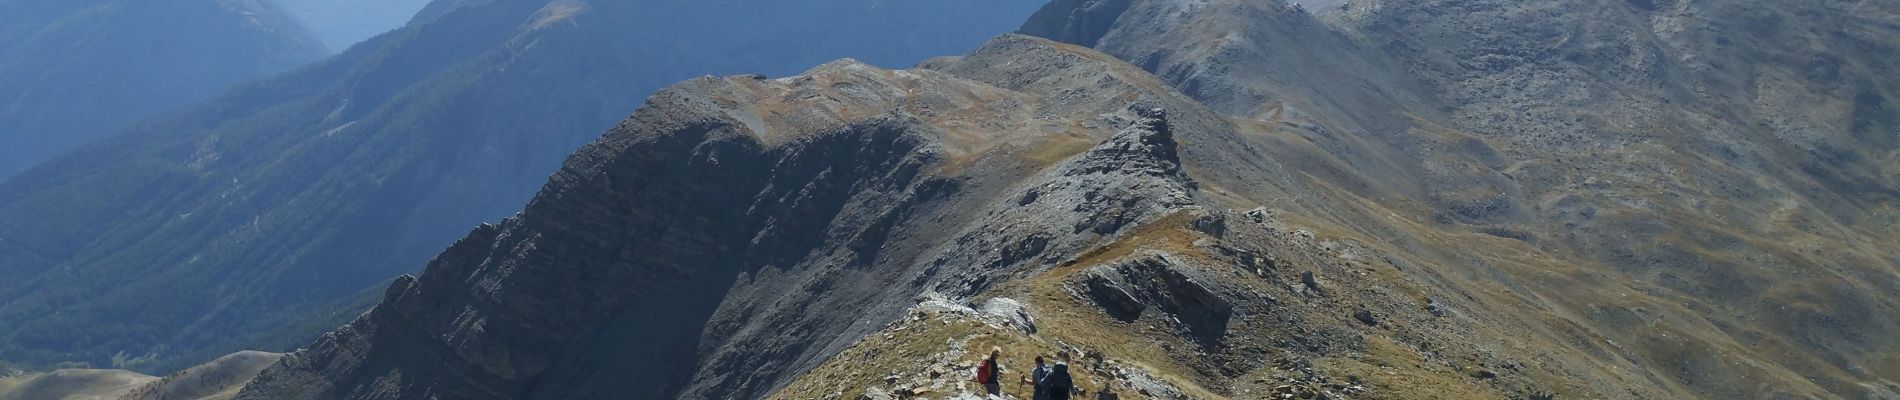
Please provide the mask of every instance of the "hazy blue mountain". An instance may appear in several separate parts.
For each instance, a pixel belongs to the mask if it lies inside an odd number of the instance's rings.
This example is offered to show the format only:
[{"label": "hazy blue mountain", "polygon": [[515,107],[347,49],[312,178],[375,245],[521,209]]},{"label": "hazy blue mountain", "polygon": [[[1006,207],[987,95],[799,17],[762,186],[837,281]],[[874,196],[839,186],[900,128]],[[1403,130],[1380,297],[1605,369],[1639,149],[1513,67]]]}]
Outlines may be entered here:
[{"label": "hazy blue mountain", "polygon": [[279,73],[322,57],[326,50],[274,6],[253,0],[0,0],[0,178],[7,177],[37,162],[96,139],[134,121],[210,97],[235,83]]},{"label": "hazy blue mountain", "polygon": [[343,49],[376,35],[401,27],[419,10],[428,4],[430,0],[273,0],[293,17],[302,22],[307,29],[327,46],[334,49]]},{"label": "hazy blue mountain", "polygon": [[[99,364],[122,352],[142,371],[160,371],[203,361],[237,348],[285,349],[354,315],[347,303],[364,291],[415,268],[474,225],[512,215],[573,150],[614,125],[663,84],[704,74],[790,74],[844,56],[884,66],[905,66],[930,56],[960,53],[1018,25],[1040,3],[1015,0],[590,1],[494,0],[435,3],[407,28],[377,37],[317,65],[241,87],[215,99],[133,128],[101,144],[59,158],[0,184],[0,358],[34,364],[76,359]],[[317,314],[341,308],[352,312]]]}]

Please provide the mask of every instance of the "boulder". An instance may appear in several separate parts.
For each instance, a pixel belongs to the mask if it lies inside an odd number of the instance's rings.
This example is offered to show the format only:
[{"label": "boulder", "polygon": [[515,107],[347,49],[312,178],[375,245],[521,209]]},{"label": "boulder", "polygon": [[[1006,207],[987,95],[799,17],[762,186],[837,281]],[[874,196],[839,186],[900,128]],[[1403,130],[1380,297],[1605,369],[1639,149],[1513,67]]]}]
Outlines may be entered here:
[{"label": "boulder", "polygon": [[1379,325],[1379,322],[1373,314],[1369,310],[1363,309],[1358,309],[1353,313],[1353,317],[1357,320],[1367,325],[1374,326]]},{"label": "boulder", "polygon": [[998,297],[987,300],[981,305],[981,312],[986,320],[1019,329],[1026,333],[1032,334],[1036,333],[1036,326],[1033,318],[1022,303],[1014,299]]},{"label": "boulder", "polygon": [[1226,216],[1218,213],[1205,212],[1197,216],[1192,225],[1195,230],[1212,236],[1219,237],[1225,235],[1227,231]]},{"label": "boulder", "polygon": [[933,292],[929,292],[917,297],[918,304],[912,308],[912,312],[921,312],[931,314],[956,314],[971,315],[976,314],[975,310],[951,300],[938,293]]},{"label": "boulder", "polygon": [[1245,212],[1245,215],[1253,222],[1259,224],[1265,223],[1271,215],[1271,211],[1270,211],[1264,207],[1258,207]]},{"label": "boulder", "polygon": [[856,398],[856,400],[895,400],[895,397],[882,389],[876,388],[867,388],[861,395]]}]

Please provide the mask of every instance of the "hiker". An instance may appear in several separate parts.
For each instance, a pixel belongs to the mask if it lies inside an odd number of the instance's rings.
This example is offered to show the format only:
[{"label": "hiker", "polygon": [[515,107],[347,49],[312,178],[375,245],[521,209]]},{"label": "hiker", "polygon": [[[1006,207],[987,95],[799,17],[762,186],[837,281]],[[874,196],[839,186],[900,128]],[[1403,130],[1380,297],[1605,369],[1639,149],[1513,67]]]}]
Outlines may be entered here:
[{"label": "hiker", "polygon": [[1045,379],[1051,372],[1051,368],[1045,364],[1045,358],[1039,355],[1035,359],[1035,367],[1031,372],[1029,379],[1032,389],[1032,400],[1044,400],[1048,398],[1043,383]]},{"label": "hiker", "polygon": [[1067,351],[1058,352],[1056,363],[1047,375],[1038,384],[1036,392],[1040,399],[1055,400],[1070,400],[1074,391],[1073,379],[1068,371],[1068,362],[1070,358]]},{"label": "hiker", "polygon": [[991,351],[988,357],[983,360],[978,367],[976,381],[983,386],[987,395],[1002,397],[1000,381],[1003,370],[1000,364],[1000,347],[992,347]]}]

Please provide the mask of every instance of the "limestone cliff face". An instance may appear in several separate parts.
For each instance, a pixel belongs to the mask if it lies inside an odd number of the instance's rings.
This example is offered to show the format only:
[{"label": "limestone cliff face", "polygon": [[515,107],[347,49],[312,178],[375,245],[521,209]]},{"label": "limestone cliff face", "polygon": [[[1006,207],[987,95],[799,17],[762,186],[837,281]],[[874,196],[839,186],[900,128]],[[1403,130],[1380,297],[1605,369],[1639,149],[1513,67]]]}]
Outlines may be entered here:
[{"label": "limestone cliff face", "polygon": [[1199,188],[1183,167],[1179,152],[1232,153],[1233,129],[1133,67],[1085,49],[1026,37],[1003,37],[963,59],[937,61],[922,69],[891,72],[844,60],[788,78],[737,77],[697,79],[662,91],[619,127],[577,153],[517,217],[478,228],[436,258],[420,277],[399,279],[376,309],[263,374],[241,398],[473,399],[645,397],[722,398],[762,396],[902,312],[918,294],[932,291],[965,297],[1046,268],[1146,221],[1193,204]]}]

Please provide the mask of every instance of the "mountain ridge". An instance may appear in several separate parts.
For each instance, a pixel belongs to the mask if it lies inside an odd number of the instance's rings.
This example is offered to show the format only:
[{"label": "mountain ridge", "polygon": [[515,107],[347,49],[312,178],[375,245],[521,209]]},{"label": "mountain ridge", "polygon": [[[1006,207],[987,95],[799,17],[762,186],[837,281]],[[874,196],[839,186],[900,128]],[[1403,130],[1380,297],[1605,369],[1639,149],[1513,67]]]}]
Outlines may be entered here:
[{"label": "mountain ridge", "polygon": [[[1011,132],[976,123],[1000,114],[1011,122],[1068,126],[1062,119],[1039,122],[1030,111],[970,106],[990,102],[1042,108],[1057,118],[1126,108],[1112,97],[1078,102],[1009,94],[1014,90],[1042,91],[1062,87],[1061,79],[1085,81],[1124,73],[1047,42],[1014,36],[999,40],[941,70],[884,71],[849,62],[828,64],[801,76],[765,81],[746,76],[688,81],[657,95],[619,129],[578,153],[519,217],[481,228],[437,258],[419,279],[405,278],[392,287],[381,307],[260,377],[240,398],[303,396],[314,398],[417,397],[441,390],[472,398],[601,396],[587,388],[607,383],[660,389],[659,397],[756,397],[785,384],[760,370],[791,374],[822,360],[857,336],[824,334],[868,330],[855,316],[800,312],[806,309],[865,309],[870,316],[900,313],[903,304],[875,299],[911,298],[910,287],[967,293],[987,285],[983,279],[954,272],[978,268],[998,268],[1032,262],[1043,248],[1077,251],[1081,244],[1014,226],[1008,236],[985,235],[1009,219],[949,213],[962,205],[986,207],[1016,206],[1018,180],[1104,175],[1101,182],[1049,188],[1037,210],[1065,207],[1060,199],[1083,199],[1088,192],[1106,195],[1086,203],[1126,211],[1121,218],[1096,218],[1092,212],[1064,211],[1058,221],[1035,222],[1109,235],[1167,201],[1185,177],[1150,179],[1139,161],[1151,153],[1119,149],[1157,148],[1172,154],[1173,141],[1143,145],[1141,129],[1109,136],[1110,122],[1085,130],[1109,142],[1070,172],[1039,173],[1055,160],[1035,158],[960,167],[953,162],[964,154],[1029,155],[1048,145],[1065,155],[1084,150],[1062,130],[1020,139],[1049,144],[1025,146],[961,147],[995,143],[977,138]],[[361,385],[416,362],[445,365],[444,374],[406,386],[367,390]],[[641,369],[653,364],[618,361],[639,359],[698,366],[691,377]],[[599,246],[639,257],[566,265],[567,257],[585,257]],[[639,350],[692,339],[702,329],[725,333],[695,347],[668,351]],[[938,244],[893,245],[892,238],[920,238],[942,228],[960,232]],[[438,349],[438,355],[411,359],[386,346]],[[1110,93],[1139,93],[1158,81],[1103,87]],[[842,221],[841,229],[785,217],[812,215]],[[1003,63],[1024,52],[1045,56],[1053,63]],[[559,384],[489,390],[496,380]],[[776,101],[833,106],[775,112]],[[832,114],[855,109],[888,109],[893,100],[896,114]],[[978,255],[965,251],[1001,245],[1020,250]],[[1152,179],[1175,182],[1134,189],[1118,185]],[[879,81],[915,89],[865,91]],[[881,266],[909,272],[871,275],[861,269]],[[632,171],[649,171],[633,182],[611,184]],[[521,307],[561,304],[558,315]],[[852,291],[870,298],[827,297],[828,291]],[[640,208],[677,207],[691,212],[640,212]],[[659,226],[698,227],[699,231],[670,233]],[[501,286],[458,287],[462,281],[493,282]],[[582,353],[532,352],[560,348],[590,349]],[[995,85],[961,80],[984,73]],[[827,193],[818,187],[853,188],[849,193]],[[338,376],[331,371],[391,371]],[[453,321],[485,321],[479,330]],[[599,239],[604,235],[636,238],[625,242]],[[934,126],[961,126],[968,132],[943,131]],[[572,223],[575,214],[590,215],[585,225]],[[794,334],[772,327],[806,326]],[[677,219],[705,221],[693,224],[665,223]],[[355,360],[350,354],[389,355]],[[691,269],[679,261],[702,258]],[[817,94],[818,100],[782,95]],[[730,96],[762,102],[718,100]],[[1015,79],[1050,75],[1045,81]]]},{"label": "mountain ridge", "polygon": [[[247,84],[226,96],[162,118],[0,184],[0,251],[7,252],[0,264],[0,320],[0,358],[40,365],[76,359],[101,363],[116,352],[158,356],[144,371],[166,371],[239,348],[288,349],[323,328],[353,318],[356,309],[337,311],[420,263],[470,225],[512,214],[569,152],[618,120],[653,87],[706,72],[790,72],[846,54],[886,63],[910,62],[938,49],[971,45],[1014,24],[1033,4],[916,2],[871,10],[858,1],[785,3],[711,20],[729,6],[686,2],[594,2],[556,24],[536,25],[533,15],[571,2],[512,0],[435,6],[439,13],[283,78]],[[646,40],[674,27],[696,35],[689,48]],[[817,36],[819,44],[767,53],[743,49]],[[812,19],[775,16],[812,14],[865,16],[852,22],[815,26]],[[743,23],[772,35],[736,35],[720,27]],[[921,20],[925,16],[966,15],[956,23]],[[654,6],[679,11],[680,19],[646,11]]]},{"label": "mountain ridge", "polygon": [[[974,359],[991,345],[1012,374],[1028,370],[1027,358],[1065,351],[1084,390],[1108,398],[1900,398],[1900,121],[1889,98],[1900,83],[1880,73],[1900,62],[1900,7],[1877,1],[1358,0],[1305,6],[1240,0],[1053,0],[1018,29],[961,55],[890,70],[846,58],[782,78],[729,70],[665,87],[560,164],[522,209],[499,222],[476,225],[425,265],[381,290],[379,304],[257,375],[238,399],[873,398],[969,397]],[[527,117],[478,113],[471,121],[448,116],[503,108],[496,98],[543,93],[547,102],[626,94],[601,87],[614,76],[580,74],[574,60],[616,64],[617,58],[534,57],[648,43],[602,34],[641,8],[625,3],[507,0],[432,3],[412,29],[377,39],[500,59],[506,74],[594,78],[587,86],[531,88],[533,80],[402,66],[456,61],[366,47],[344,55],[387,63],[387,70],[321,66],[303,72],[426,80],[455,92],[388,90],[373,78],[339,86],[274,82],[257,91],[342,91],[280,109],[316,136],[370,144],[345,159],[385,159],[415,149],[465,149],[301,181],[323,191],[380,185],[370,197],[287,195],[290,189],[224,191],[265,203],[349,203],[287,219],[334,218],[335,214],[376,221],[350,226],[390,238],[382,228],[455,220],[377,207],[420,198],[431,205],[489,196],[497,188],[465,181],[514,174],[462,161],[543,139],[481,129],[538,126]],[[838,15],[866,3],[776,4],[737,11],[696,2],[650,28],[694,37],[720,28],[690,25],[709,16],[757,18],[748,28],[796,33],[731,47],[655,47],[684,58],[738,50],[746,59],[800,59],[794,49],[911,26],[886,20],[851,28],[798,26],[799,15]],[[110,270],[45,262],[64,243],[29,243],[0,225],[0,258],[53,272],[0,294],[37,293],[63,274],[109,275]],[[215,141],[177,144],[146,166],[188,169],[249,163]],[[464,136],[402,135],[376,119],[433,118]],[[0,215],[72,216],[19,205],[33,196],[0,190]],[[290,230],[234,248],[306,236],[324,224],[236,224]],[[499,23],[490,45],[425,43]],[[297,141],[291,158],[321,162],[325,141]],[[476,107],[378,107],[354,103],[438,102]],[[50,309],[33,305],[0,304],[0,318]],[[412,184],[450,182],[447,189],[412,193]],[[50,177],[0,183],[0,189],[46,183]],[[901,48],[919,37],[878,37]]]},{"label": "mountain ridge", "polygon": [[[1070,351],[1090,390],[1161,397],[1351,394],[1371,398],[1887,398],[1899,391],[1881,333],[1893,326],[1894,254],[1874,246],[1893,232],[1874,217],[1894,208],[1884,138],[1882,65],[1895,11],[1878,3],[1760,7],[1689,2],[1356,1],[1316,15],[1300,6],[1237,1],[1053,1],[1021,29],[1075,44],[1006,35],[966,56],[931,60],[910,71],[877,71],[837,62],[791,78],[734,77],[683,82],[572,159],[519,218],[478,229],[419,276],[399,281],[376,310],[268,372],[242,396],[268,398],[332,387],[309,398],[429,398],[434,390],[493,388],[483,376],[542,383],[502,384],[481,398],[588,397],[605,377],[645,376],[656,346],[682,345],[656,358],[695,369],[638,382],[660,398],[966,395],[970,350],[1008,344],[1011,369],[1021,371],[1029,352]],[[449,371],[418,384],[362,389],[409,365],[446,363]],[[930,171],[894,182],[861,166],[907,160],[882,171]],[[1784,35],[1726,21],[1767,21],[1800,34]],[[393,351],[390,343],[428,344],[430,355]],[[546,326],[579,327],[577,337],[537,333]],[[700,176],[747,170],[783,171],[783,175]],[[975,126],[929,113],[982,116]],[[1797,59],[1837,60],[1818,70]],[[933,71],[972,81],[930,80]],[[1845,81],[1875,82],[1846,91]]]}]

